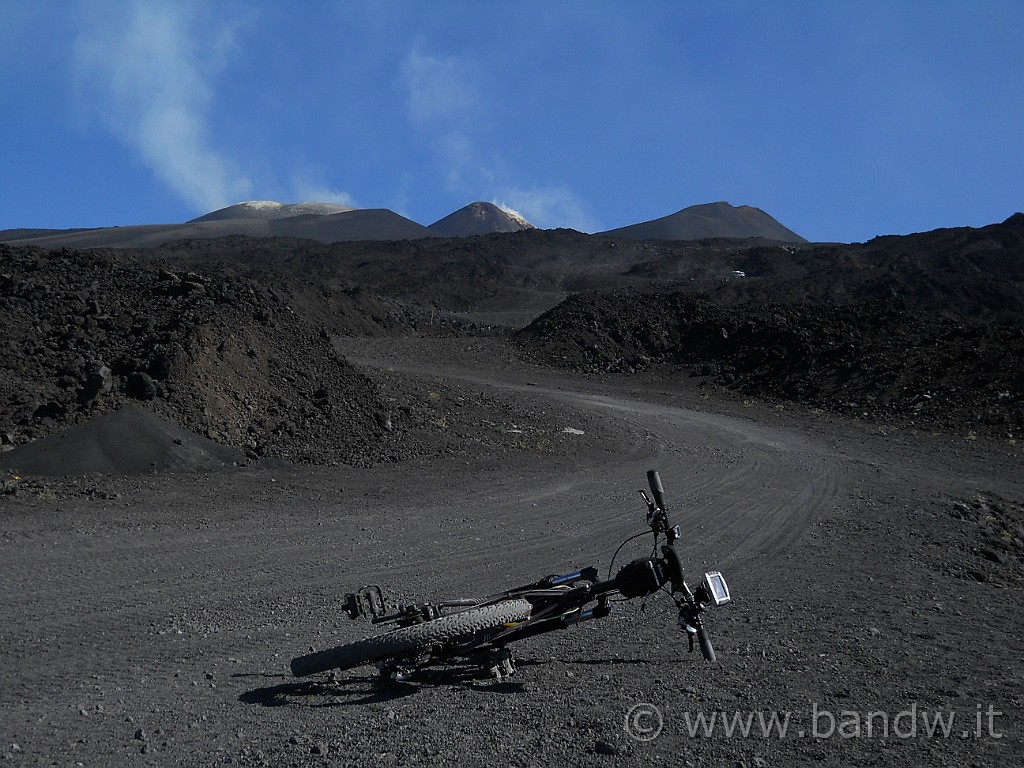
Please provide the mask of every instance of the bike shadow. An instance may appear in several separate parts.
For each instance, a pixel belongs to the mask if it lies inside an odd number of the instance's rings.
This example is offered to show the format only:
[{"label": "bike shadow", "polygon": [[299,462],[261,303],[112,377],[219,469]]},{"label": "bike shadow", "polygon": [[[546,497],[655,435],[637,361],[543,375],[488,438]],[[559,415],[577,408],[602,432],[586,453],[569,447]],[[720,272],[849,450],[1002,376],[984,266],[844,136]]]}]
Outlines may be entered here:
[{"label": "bike shadow", "polygon": [[[283,682],[275,685],[259,687],[240,693],[239,702],[267,707],[293,706],[297,705],[318,708],[357,706],[393,701],[415,695],[425,689],[447,687],[462,687],[485,693],[500,694],[522,693],[523,687],[520,683],[482,679],[475,669],[451,667],[444,670],[425,671],[414,675],[405,681],[389,680],[378,675],[343,677],[314,681]],[[237,673],[231,677],[272,677],[287,679],[285,675],[275,675],[259,673]]]},{"label": "bike shadow", "polygon": [[373,677],[354,677],[334,680],[290,682],[256,688],[241,693],[238,698],[242,703],[271,707],[300,705],[314,708],[366,704],[385,702],[415,694],[418,690],[418,686],[392,681],[382,682]]}]

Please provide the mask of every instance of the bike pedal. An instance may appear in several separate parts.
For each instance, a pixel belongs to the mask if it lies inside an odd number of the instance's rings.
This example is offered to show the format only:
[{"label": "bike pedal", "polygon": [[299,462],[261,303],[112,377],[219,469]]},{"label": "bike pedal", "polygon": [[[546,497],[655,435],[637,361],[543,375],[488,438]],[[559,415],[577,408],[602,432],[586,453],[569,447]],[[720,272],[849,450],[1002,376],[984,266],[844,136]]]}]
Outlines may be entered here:
[{"label": "bike pedal", "polygon": [[511,659],[506,659],[492,667],[489,671],[491,677],[495,678],[496,682],[501,682],[515,674],[517,670]]},{"label": "bike pedal", "polygon": [[355,593],[346,593],[343,610],[350,619],[365,618],[376,618],[384,614],[386,610],[384,597],[381,588],[376,585],[369,585],[363,587]]},{"label": "bike pedal", "polygon": [[515,674],[517,670],[511,652],[508,648],[492,651],[490,659],[492,663],[488,670],[490,677],[500,682]]}]

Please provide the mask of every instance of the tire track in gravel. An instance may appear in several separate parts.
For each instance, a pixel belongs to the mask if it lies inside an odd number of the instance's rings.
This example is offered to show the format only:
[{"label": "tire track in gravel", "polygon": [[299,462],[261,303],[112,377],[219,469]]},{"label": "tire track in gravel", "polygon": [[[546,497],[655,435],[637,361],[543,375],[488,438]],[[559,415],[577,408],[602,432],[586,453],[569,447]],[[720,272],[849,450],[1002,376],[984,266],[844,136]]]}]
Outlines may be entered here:
[{"label": "tire track in gravel", "polygon": [[[828,512],[840,491],[844,468],[824,442],[794,431],[772,427],[751,420],[605,396],[579,396],[549,390],[551,394],[587,407],[603,408],[622,415],[658,437],[663,446],[651,465],[659,470],[666,488],[666,499],[672,521],[682,526],[684,547],[702,558],[706,563],[740,569],[759,559],[771,559],[798,540],[815,517]],[[622,469],[643,484],[642,463],[631,462],[636,469]]]},{"label": "tire track in gravel", "polygon": [[[565,536],[565,546],[586,543],[598,554],[625,534],[642,528],[642,510],[634,491],[645,486],[645,469],[658,468],[665,483],[672,520],[682,526],[684,551],[694,565],[728,567],[741,571],[755,563],[770,560],[798,540],[816,516],[829,510],[840,492],[844,466],[824,442],[797,431],[764,425],[754,420],[638,401],[628,398],[571,391],[572,383],[560,376],[558,388],[519,383],[462,361],[439,367],[436,361],[423,362],[412,357],[377,359],[356,344],[351,361],[369,367],[386,367],[417,375],[441,375],[477,385],[555,399],[583,408],[612,414],[630,430],[648,435],[648,443],[610,461],[587,467],[559,468],[527,478],[533,498],[553,498],[570,509],[586,501],[586,525],[577,536]],[[520,505],[527,497],[485,489],[491,505],[527,524],[545,518],[545,512],[534,516]],[[507,541],[498,547],[475,547],[469,560],[499,548],[509,552]],[[511,545],[511,551],[521,553],[531,548],[529,543]],[[552,539],[532,539],[538,546]]]}]

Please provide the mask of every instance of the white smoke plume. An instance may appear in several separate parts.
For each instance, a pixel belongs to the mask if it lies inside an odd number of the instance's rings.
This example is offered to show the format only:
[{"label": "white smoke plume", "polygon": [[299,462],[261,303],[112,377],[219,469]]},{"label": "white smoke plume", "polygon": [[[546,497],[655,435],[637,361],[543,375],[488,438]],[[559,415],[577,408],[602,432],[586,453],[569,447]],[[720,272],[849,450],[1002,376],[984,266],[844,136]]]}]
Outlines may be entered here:
[{"label": "white smoke plume", "polygon": [[581,198],[568,188],[556,186],[520,188],[505,187],[501,190],[502,194],[501,201],[495,204],[541,228],[566,227],[583,232],[593,232],[600,228],[589,212],[586,204]]},{"label": "white smoke plume", "polygon": [[90,2],[83,4],[83,24],[74,49],[75,72],[80,96],[91,117],[140,154],[144,164],[189,204],[200,211],[212,210],[248,198],[252,185],[210,141],[208,121],[215,98],[214,80],[233,47],[233,26],[204,17],[201,7],[185,0],[173,2],[131,0],[125,3]]}]

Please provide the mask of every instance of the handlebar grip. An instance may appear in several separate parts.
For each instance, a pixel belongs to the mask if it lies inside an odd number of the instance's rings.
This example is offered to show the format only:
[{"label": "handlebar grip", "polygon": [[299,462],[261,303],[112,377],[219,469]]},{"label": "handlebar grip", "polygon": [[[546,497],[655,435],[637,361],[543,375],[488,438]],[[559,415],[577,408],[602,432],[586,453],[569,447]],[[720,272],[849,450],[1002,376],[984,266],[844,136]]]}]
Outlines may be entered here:
[{"label": "handlebar grip", "polygon": [[665,510],[664,491],[659,474],[656,470],[648,470],[647,473],[648,482],[656,504],[659,509]]},{"label": "handlebar grip", "polygon": [[716,655],[708,633],[702,625],[697,628],[697,635],[702,655],[709,662],[716,662]]}]

